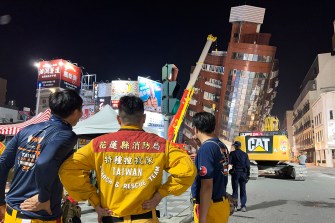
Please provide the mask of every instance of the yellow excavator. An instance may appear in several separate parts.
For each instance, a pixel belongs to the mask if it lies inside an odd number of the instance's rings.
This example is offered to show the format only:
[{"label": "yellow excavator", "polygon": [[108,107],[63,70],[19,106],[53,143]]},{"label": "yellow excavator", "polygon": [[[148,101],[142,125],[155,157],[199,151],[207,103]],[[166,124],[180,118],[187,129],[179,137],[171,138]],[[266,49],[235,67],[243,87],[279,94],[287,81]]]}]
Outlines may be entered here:
[{"label": "yellow excavator", "polygon": [[269,116],[265,118],[261,131],[240,132],[239,135],[234,138],[235,141],[241,141],[241,149],[247,153],[251,162],[250,179],[257,179],[261,175],[275,175],[292,178],[297,181],[301,181],[305,180],[307,173],[305,165],[301,165],[292,162],[292,151],[291,151],[286,131],[279,130],[279,121],[277,117]]}]

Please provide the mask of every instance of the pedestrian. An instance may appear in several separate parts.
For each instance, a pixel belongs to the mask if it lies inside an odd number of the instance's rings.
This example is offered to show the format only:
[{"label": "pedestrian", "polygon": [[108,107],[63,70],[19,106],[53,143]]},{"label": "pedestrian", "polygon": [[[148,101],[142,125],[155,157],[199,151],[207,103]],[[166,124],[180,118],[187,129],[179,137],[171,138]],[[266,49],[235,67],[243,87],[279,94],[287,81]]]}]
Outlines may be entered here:
[{"label": "pedestrian", "polygon": [[303,153],[299,156],[298,157],[299,165],[306,165],[307,156],[307,152],[301,152]]},{"label": "pedestrian", "polygon": [[[186,191],[191,185],[196,174],[194,165],[186,152],[179,148],[173,145],[165,139],[154,134],[145,132],[143,126],[146,116],[144,113],[144,103],[139,97],[131,95],[127,95],[120,98],[119,103],[119,112],[117,119],[121,127],[119,131],[103,135],[91,140],[88,144],[77,151],[68,159],[64,162],[60,170],[60,176],[63,183],[70,196],[77,200],[88,200],[95,209],[98,215],[98,221],[103,223],[110,222],[131,222],[136,220],[137,223],[144,222],[159,222],[156,209],[161,199],[169,194],[179,195]],[[89,173],[93,169],[96,173],[99,194],[95,187],[89,182]],[[171,174],[163,185],[162,182],[163,170]]]},{"label": "pedestrian", "polygon": [[[50,120],[25,127],[8,143],[5,150],[0,158],[0,222],[4,220],[8,223],[29,222],[33,223],[48,222],[52,223],[61,222],[61,203],[63,187],[58,176],[59,168],[63,161],[71,155],[78,139],[72,129],[82,115],[82,105],[83,101],[77,92],[70,90],[64,90],[50,94],[49,101],[52,116]],[[14,177],[6,197],[5,196],[5,186],[8,172],[14,165]]]},{"label": "pedestrian", "polygon": [[232,167],[231,174],[233,196],[236,200],[235,209],[236,212],[238,209],[238,188],[240,188],[240,197],[241,209],[242,213],[247,211],[246,206],[247,199],[246,188],[246,183],[248,182],[250,174],[250,161],[248,157],[248,154],[241,150],[241,144],[238,140],[233,143],[235,150],[230,153],[230,160],[229,162]]},{"label": "pedestrian", "polygon": [[195,158],[195,163],[198,173],[192,187],[192,196],[195,202],[194,209],[194,223],[223,223],[228,222],[230,211],[229,203],[227,197],[226,189],[228,181],[228,165],[229,161],[228,157],[229,153],[227,147],[214,135],[215,125],[215,117],[213,114],[206,112],[199,112],[194,115],[192,121],[194,128],[196,138],[202,143]]},{"label": "pedestrian", "polygon": [[0,134],[0,157],[1,155],[5,149],[6,145],[5,147],[5,136],[6,135]]}]

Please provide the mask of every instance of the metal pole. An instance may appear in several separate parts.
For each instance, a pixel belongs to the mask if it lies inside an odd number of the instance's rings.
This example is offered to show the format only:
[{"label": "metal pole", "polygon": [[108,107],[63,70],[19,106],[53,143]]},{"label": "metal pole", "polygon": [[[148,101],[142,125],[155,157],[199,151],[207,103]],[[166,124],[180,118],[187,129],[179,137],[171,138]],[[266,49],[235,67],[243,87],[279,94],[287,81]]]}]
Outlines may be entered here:
[{"label": "metal pole", "polygon": [[39,105],[40,101],[39,103],[40,99],[40,93],[41,85],[39,82],[38,87],[37,97],[36,108],[36,114],[34,115],[38,115]]},{"label": "metal pole", "polygon": [[[168,137],[168,133],[169,121],[170,117],[168,115],[164,115],[164,136],[166,140]],[[163,206],[161,212],[162,210],[162,217],[166,217],[168,216],[167,209],[167,197],[164,197],[162,201]],[[163,171],[163,184],[167,181],[168,175],[166,171]]]}]

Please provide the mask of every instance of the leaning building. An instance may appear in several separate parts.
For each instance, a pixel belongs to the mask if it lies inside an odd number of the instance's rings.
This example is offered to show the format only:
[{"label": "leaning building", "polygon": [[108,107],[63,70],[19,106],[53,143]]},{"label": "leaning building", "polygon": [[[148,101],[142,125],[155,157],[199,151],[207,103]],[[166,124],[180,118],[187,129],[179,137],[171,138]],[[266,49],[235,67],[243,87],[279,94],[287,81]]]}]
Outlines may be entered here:
[{"label": "leaning building", "polygon": [[276,47],[269,45],[271,34],[267,33],[260,33],[260,28],[264,18],[265,10],[266,9],[247,5],[232,7],[229,20],[232,25],[230,40],[227,51],[212,51],[207,56],[201,70],[197,81],[195,85],[195,92],[191,101],[184,121],[183,136],[183,141],[196,148],[196,144],[192,139],[193,132],[192,125],[192,117],[196,112],[205,111],[213,113],[216,117],[217,122],[216,134],[225,140],[231,142],[236,135],[241,131],[255,131],[261,128],[262,121],[270,112],[273,106],[273,101],[276,96],[276,89],[278,85],[278,60],[275,59]]}]

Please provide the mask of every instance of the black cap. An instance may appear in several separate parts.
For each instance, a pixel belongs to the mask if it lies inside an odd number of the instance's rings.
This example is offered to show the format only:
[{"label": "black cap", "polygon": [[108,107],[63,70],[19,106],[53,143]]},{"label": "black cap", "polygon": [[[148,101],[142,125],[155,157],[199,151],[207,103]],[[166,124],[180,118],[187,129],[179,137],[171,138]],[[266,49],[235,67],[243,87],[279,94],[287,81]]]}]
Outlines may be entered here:
[{"label": "black cap", "polygon": [[236,141],[231,145],[241,147],[241,143],[238,141]]}]

